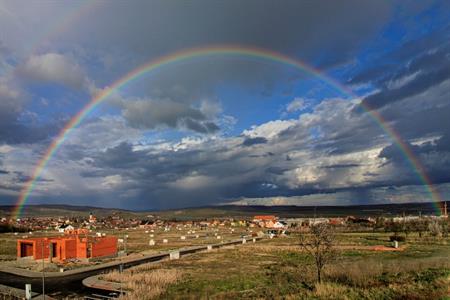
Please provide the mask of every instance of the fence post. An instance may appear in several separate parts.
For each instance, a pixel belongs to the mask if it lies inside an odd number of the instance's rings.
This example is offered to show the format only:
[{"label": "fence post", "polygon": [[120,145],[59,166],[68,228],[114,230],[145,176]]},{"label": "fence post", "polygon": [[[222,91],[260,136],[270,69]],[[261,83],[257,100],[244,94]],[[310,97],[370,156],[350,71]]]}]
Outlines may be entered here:
[{"label": "fence post", "polygon": [[28,300],[32,299],[32,297],[31,284],[25,284],[25,299]]}]

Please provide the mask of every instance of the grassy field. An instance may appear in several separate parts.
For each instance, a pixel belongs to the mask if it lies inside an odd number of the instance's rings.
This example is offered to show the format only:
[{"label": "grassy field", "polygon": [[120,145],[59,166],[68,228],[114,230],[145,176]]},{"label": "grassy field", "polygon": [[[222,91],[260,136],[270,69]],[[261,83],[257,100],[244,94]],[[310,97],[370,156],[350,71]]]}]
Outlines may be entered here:
[{"label": "grassy field", "polygon": [[[336,237],[336,249],[338,254],[333,262],[326,266],[323,283],[317,284],[312,258],[300,250],[298,234],[234,246],[229,246],[222,249],[190,255],[179,260],[143,265],[125,270],[124,275],[115,272],[105,275],[105,279],[124,282],[124,288],[128,290],[127,299],[142,299],[143,295],[149,299],[283,299],[446,299],[450,294],[450,238],[434,238],[428,235],[421,238],[416,234],[409,234],[406,242],[401,244],[402,251],[374,251],[374,246],[390,246],[389,233],[360,232],[362,233],[338,233]],[[167,232],[162,229],[149,230],[139,229],[100,231],[127,240],[127,251],[129,255],[139,255],[203,244],[211,244],[226,240],[234,239],[249,233],[245,228],[238,227],[234,228],[221,227],[204,230],[183,227],[178,229],[174,228]],[[19,266],[20,262],[15,262],[16,240],[25,236],[40,236],[59,235],[54,232],[35,232],[15,235],[10,233],[0,235],[0,254],[4,264]],[[150,239],[155,240],[156,245],[152,246],[148,244]],[[65,265],[66,268],[79,267],[83,265]],[[119,243],[120,250],[125,249],[125,243]],[[33,268],[30,264],[21,267]],[[163,239],[167,239],[169,243],[162,243]]]},{"label": "grassy field", "polygon": [[[180,227],[179,229],[173,228],[166,232],[163,228],[148,230],[135,228],[115,230],[104,230],[92,231],[92,235],[98,232],[114,236],[124,241],[118,243],[118,251],[126,251],[128,255],[134,255],[151,254],[169,250],[192,246],[218,243],[238,238],[243,234],[250,234],[242,227],[227,228],[223,227],[204,229],[196,228]],[[0,234],[0,262],[5,265],[34,270],[41,270],[41,262],[30,260],[16,260],[17,244],[17,240],[28,237],[55,236],[63,235],[55,231],[43,231],[45,232],[21,233],[17,234],[11,233],[4,233]],[[46,271],[59,271],[59,267],[70,269],[82,267],[88,264],[95,264],[103,261],[97,261],[89,263],[61,263],[47,264]],[[156,244],[150,247],[149,242],[152,238]],[[180,239],[183,235],[186,239]],[[167,239],[167,243],[162,242]]]},{"label": "grassy field", "polygon": [[127,279],[129,292],[125,298],[130,299],[146,295],[147,299],[318,299],[444,299],[450,295],[450,248],[448,239],[433,240],[429,239],[420,240],[412,236],[409,242],[404,245],[403,251],[374,251],[370,248],[376,240],[378,245],[389,245],[388,235],[379,233],[373,234],[339,234],[338,254],[335,260],[325,268],[325,277],[322,283],[316,283],[312,259],[298,247],[298,237],[292,236],[232,247],[205,253],[199,253],[178,260],[140,266],[126,270],[124,276],[114,272],[106,276],[107,279],[117,281]]}]

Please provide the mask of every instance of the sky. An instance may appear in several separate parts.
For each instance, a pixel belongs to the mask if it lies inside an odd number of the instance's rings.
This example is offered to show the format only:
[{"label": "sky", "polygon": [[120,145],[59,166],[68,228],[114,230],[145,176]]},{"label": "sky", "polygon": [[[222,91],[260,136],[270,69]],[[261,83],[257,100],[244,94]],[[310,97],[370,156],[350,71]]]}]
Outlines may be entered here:
[{"label": "sky", "polygon": [[[184,60],[149,72],[114,92],[71,131],[44,169],[28,199],[27,204],[56,203],[134,209],[162,209],[222,204],[331,205],[420,202],[433,201],[426,187],[393,139],[371,116],[378,113],[411,150],[442,199],[450,198],[450,1],[282,1],[125,1],[50,1],[0,0],[0,204],[14,204],[53,140],[69,121],[100,92],[138,66],[178,51],[226,44],[277,52],[320,70],[322,77],[288,65],[244,55],[216,55]],[[323,76],[331,78],[353,93],[344,93],[323,80]]]}]

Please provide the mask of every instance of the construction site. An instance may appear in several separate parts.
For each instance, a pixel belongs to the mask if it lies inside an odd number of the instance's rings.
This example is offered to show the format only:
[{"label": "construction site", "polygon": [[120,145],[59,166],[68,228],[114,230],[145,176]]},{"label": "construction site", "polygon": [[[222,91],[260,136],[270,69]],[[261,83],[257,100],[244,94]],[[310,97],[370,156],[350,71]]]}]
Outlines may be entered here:
[{"label": "construction site", "polygon": [[66,231],[62,237],[41,237],[21,239],[17,240],[17,259],[32,259],[36,260],[41,259],[56,260],[62,262],[66,261],[70,259],[85,260],[117,256],[117,247],[118,239],[113,236],[90,236],[87,230],[74,230]]}]

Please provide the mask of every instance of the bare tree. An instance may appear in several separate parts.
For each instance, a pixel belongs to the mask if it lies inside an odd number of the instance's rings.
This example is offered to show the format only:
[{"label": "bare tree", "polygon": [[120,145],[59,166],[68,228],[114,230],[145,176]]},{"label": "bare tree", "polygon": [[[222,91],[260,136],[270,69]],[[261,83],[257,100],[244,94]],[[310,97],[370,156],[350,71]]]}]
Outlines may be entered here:
[{"label": "bare tree", "polygon": [[413,230],[417,232],[419,236],[419,238],[422,238],[423,233],[426,232],[427,229],[429,225],[429,221],[427,219],[421,218],[421,219],[413,221],[412,226],[413,224]]},{"label": "bare tree", "polygon": [[336,254],[334,247],[335,237],[330,226],[324,223],[320,223],[311,226],[310,233],[301,235],[300,242],[300,246],[313,257],[315,263],[317,274],[317,279],[320,284],[322,272],[325,265],[335,258]]},{"label": "bare tree", "polygon": [[430,233],[431,236],[435,237],[435,238],[440,236],[441,234],[441,227],[438,221],[434,220],[433,221],[429,223],[428,229]]},{"label": "bare tree", "polygon": [[449,224],[448,219],[443,219],[442,221],[441,219],[442,235],[445,238],[447,238],[449,234]]}]

